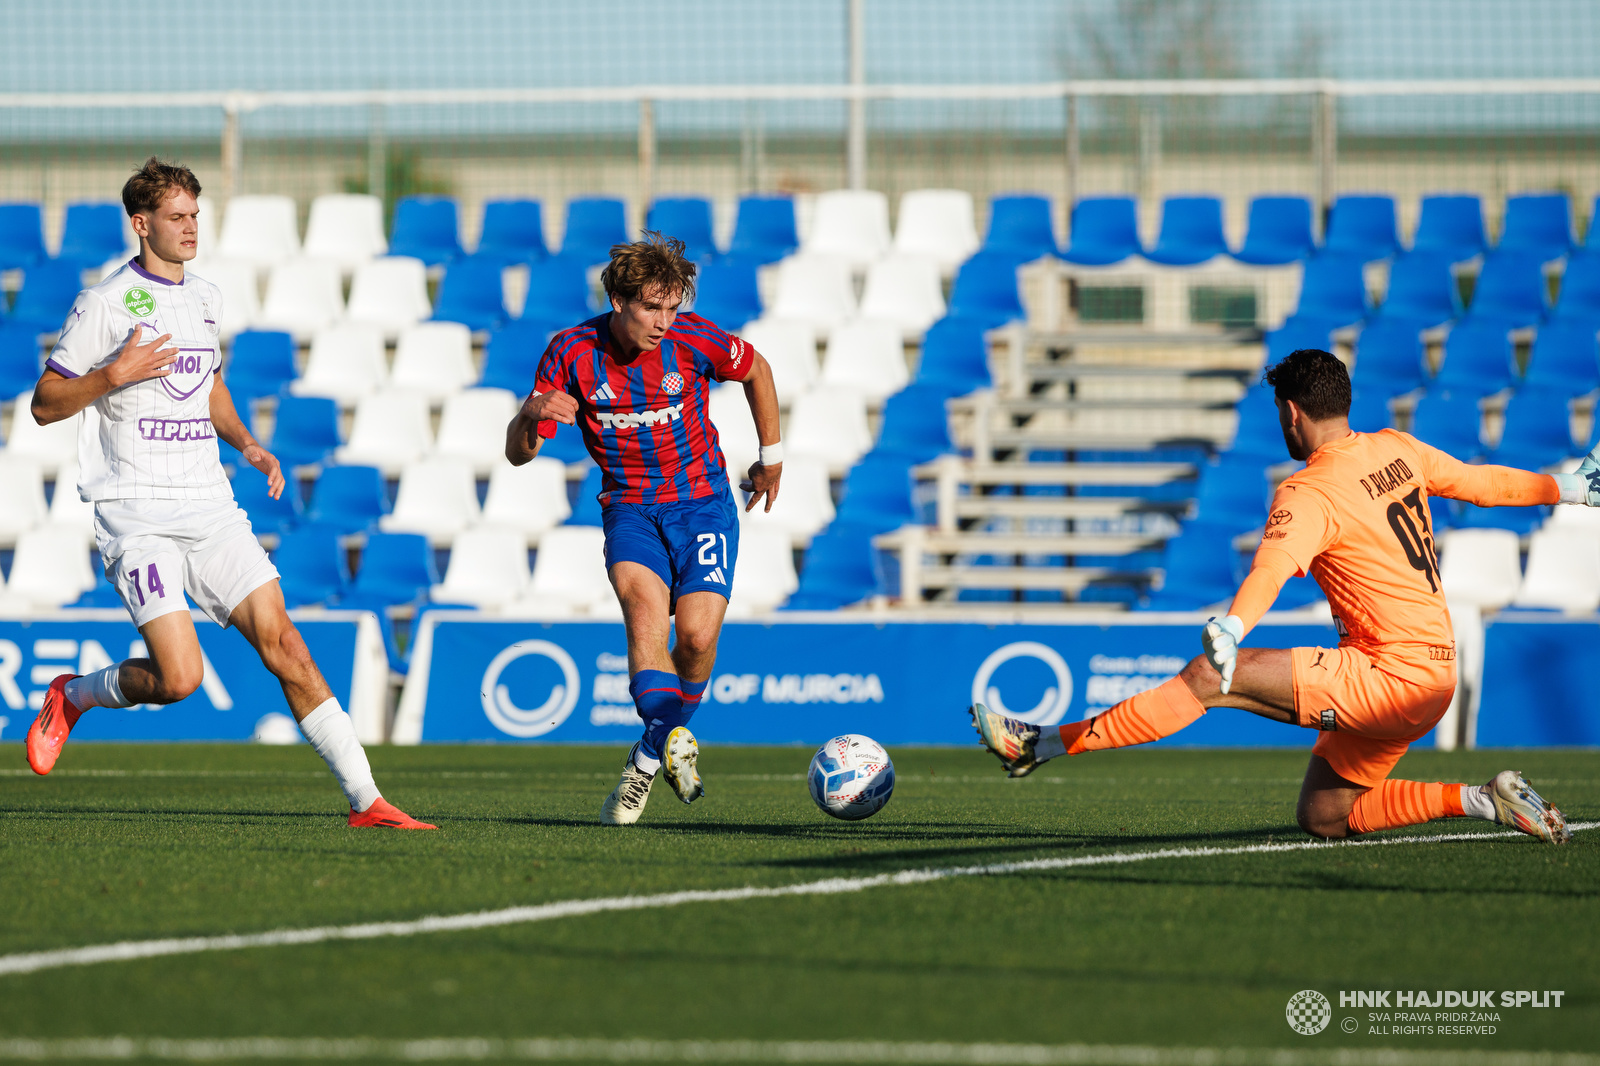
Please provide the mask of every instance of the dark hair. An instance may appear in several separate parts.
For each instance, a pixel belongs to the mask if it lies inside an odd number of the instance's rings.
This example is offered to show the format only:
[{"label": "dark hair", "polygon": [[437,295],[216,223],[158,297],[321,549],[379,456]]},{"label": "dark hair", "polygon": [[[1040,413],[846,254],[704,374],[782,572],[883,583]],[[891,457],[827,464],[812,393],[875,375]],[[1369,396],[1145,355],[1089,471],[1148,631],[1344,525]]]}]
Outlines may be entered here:
[{"label": "dark hair", "polygon": [[1294,351],[1264,371],[1262,378],[1280,400],[1296,402],[1310,420],[1321,421],[1330,418],[1348,416],[1352,395],[1348,371],[1338,358],[1324,350],[1307,348]]},{"label": "dark hair", "polygon": [[665,294],[677,291],[685,302],[693,299],[697,266],[685,258],[685,241],[647,230],[640,241],[615,245],[610,249],[611,259],[600,276],[605,293],[625,299],[637,299],[644,293],[659,290]]},{"label": "dark hair", "polygon": [[201,185],[191,170],[184,165],[164,163],[152,155],[125,183],[121,196],[128,216],[143,212],[150,213],[156,212],[173,189],[184,191],[197,198],[201,192]]}]

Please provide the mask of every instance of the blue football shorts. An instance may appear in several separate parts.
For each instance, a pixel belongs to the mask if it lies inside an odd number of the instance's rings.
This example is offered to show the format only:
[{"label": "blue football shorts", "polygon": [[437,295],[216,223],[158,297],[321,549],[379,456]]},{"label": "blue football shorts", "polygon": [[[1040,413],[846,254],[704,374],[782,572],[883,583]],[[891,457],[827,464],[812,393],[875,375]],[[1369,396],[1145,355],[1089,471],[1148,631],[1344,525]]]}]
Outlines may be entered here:
[{"label": "blue football shorts", "polygon": [[625,561],[644,565],[658,575],[670,591],[673,603],[688,592],[713,591],[726,599],[730,595],[739,544],[739,521],[733,496],[726,490],[706,497],[655,504],[611,503],[603,508],[606,567]]}]

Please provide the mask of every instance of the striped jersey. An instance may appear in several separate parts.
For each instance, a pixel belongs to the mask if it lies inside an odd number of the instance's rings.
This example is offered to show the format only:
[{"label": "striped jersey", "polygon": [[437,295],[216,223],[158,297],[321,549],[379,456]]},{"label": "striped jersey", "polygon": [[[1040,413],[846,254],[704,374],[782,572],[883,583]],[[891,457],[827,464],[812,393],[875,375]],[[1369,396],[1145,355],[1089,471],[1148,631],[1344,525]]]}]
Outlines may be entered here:
[{"label": "striped jersey", "polygon": [[[680,312],[657,348],[626,360],[608,328],[609,312],[554,335],[540,360],[534,391],[565,391],[579,402],[578,420],[587,449],[603,472],[602,502],[653,504],[691,499],[728,491],[728,477],[717,434],[708,414],[710,383],[746,377],[755,356],[753,348],[694,313]],[[554,436],[557,424],[547,420],[538,427],[542,437]]]},{"label": "striped jersey", "polygon": [[221,464],[209,412],[213,376],[221,367],[219,332],[222,308],[220,289],[187,271],[181,284],[145,272],[134,259],[100,282],[79,293],[45,365],[66,377],[78,377],[113,361],[136,328],[142,327],[141,342],[146,343],[167,332],[173,335],[166,345],[179,351],[170,375],[132,383],[106,393],[85,410],[79,434],[79,493],[85,501],[138,498],[201,500],[232,498],[232,490]]}]

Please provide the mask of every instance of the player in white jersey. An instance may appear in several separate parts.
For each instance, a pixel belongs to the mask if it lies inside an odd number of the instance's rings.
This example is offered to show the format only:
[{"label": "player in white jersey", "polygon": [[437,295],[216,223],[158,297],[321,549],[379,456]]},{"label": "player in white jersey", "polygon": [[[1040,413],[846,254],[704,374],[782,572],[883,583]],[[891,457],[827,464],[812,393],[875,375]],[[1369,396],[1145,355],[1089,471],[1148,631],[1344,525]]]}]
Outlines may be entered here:
[{"label": "player in white jersey", "polygon": [[141,247],[139,256],[78,296],[36,387],[31,411],[42,425],[85,413],[79,436],[80,496],[94,505],[96,537],[105,568],[149,649],[149,658],[129,659],[92,674],[56,677],[27,739],[27,758],[35,773],[49,773],[78,717],[92,707],[171,703],[189,696],[203,681],[203,658],[184,590],[217,624],[239,629],[280,684],[305,737],[334,773],[350,804],[349,825],[431,829],[382,799],[359,739],[287,614],[276,570],[257,540],[219,461],[218,436],[267,477],[271,495],[276,499],[286,483],[278,461],[257,442],[239,417],[220,373],[221,296],[217,287],[184,270],[196,253],[199,184],[188,168],[164,164],[152,157],[125,185],[122,197]]}]

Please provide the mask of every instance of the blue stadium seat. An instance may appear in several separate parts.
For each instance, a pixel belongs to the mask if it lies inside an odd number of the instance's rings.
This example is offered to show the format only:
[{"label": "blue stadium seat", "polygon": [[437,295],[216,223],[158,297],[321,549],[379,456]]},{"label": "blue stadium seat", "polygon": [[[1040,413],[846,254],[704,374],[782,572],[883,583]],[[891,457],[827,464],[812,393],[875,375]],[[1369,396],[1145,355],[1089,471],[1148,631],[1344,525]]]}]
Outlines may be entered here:
[{"label": "blue stadium seat", "polygon": [[42,370],[42,355],[36,332],[30,327],[0,320],[0,402],[9,402],[19,394],[34,387]]},{"label": "blue stadium seat", "polygon": [[497,260],[505,264],[526,262],[542,258],[548,253],[545,242],[541,203],[537,200],[519,199],[492,200],[485,204],[480,237],[475,254]]},{"label": "blue stadium seat", "polygon": [[1017,275],[1018,261],[1008,253],[979,251],[966,260],[957,271],[949,303],[949,315],[972,321],[986,328],[993,328],[1027,318],[1021,300]]},{"label": "blue stadium seat", "polygon": [[[595,465],[588,470],[572,501],[572,512],[567,521],[567,525],[603,526],[603,512],[598,497],[603,490],[603,475],[599,466]],[[573,427],[562,426],[558,438]],[[541,454],[546,454],[548,443],[541,446]]]},{"label": "blue stadium seat", "polygon": [[491,333],[487,342],[483,373],[479,387],[506,389],[523,398],[533,387],[538,365],[552,332],[565,327],[533,320],[526,317],[508,323]]},{"label": "blue stadium seat", "polygon": [[717,254],[713,231],[712,205],[708,199],[697,197],[657,198],[648,209],[645,229],[683,240],[687,246],[686,257],[692,261]]},{"label": "blue stadium seat", "polygon": [[225,373],[225,381],[237,407],[262,397],[276,395],[282,387],[297,376],[295,359],[297,347],[291,334],[274,331],[245,331],[236,335],[233,340]]},{"label": "blue stadium seat", "polygon": [[82,290],[82,268],[73,261],[58,259],[38,263],[24,271],[22,289],[18,292],[8,320],[31,329],[36,333],[53,333],[61,329],[78,293]]},{"label": "blue stadium seat", "polygon": [[1230,452],[1219,457],[1201,470],[1196,501],[1196,517],[1209,523],[1241,532],[1262,526],[1266,520],[1269,489],[1266,474],[1268,463],[1260,456]]},{"label": "blue stadium seat", "polygon": [[1460,317],[1462,310],[1456,280],[1451,268],[1452,254],[1430,251],[1413,251],[1397,257],[1391,266],[1386,296],[1377,313],[1377,319],[1409,322],[1424,328],[1433,327]]},{"label": "blue stadium seat", "polygon": [[265,534],[281,537],[302,520],[304,512],[298,480],[291,476],[286,478],[286,483],[280,497],[275,500],[269,495],[267,477],[249,465],[240,463],[232,480],[232,489],[235,501],[248,514],[253,531],[259,536]]},{"label": "blue stadium seat", "polygon": [[1295,321],[1310,322],[1329,330],[1354,323],[1367,317],[1370,310],[1369,294],[1364,279],[1363,262],[1360,256],[1322,251],[1305,262],[1299,301],[1293,317]]},{"label": "blue stadium seat", "polygon": [[1002,252],[1025,262],[1057,253],[1050,199],[1039,195],[1016,194],[991,198],[988,230],[982,246],[983,250]]},{"label": "blue stadium seat", "polygon": [[1507,198],[1505,216],[1497,251],[1519,251],[1542,262],[1568,255],[1575,243],[1570,202],[1565,192],[1523,194]]},{"label": "blue stadium seat", "polygon": [[1569,392],[1537,385],[1524,385],[1513,394],[1506,406],[1503,431],[1498,445],[1488,456],[1489,463],[1536,471],[1559,464],[1576,450],[1570,432]]},{"label": "blue stadium seat", "polygon": [[339,410],[337,402],[331,398],[293,396],[285,390],[278,397],[273,432],[269,448],[286,470],[299,466],[319,465],[326,462],[328,455],[342,443],[339,436]]},{"label": "blue stadium seat", "polygon": [[698,265],[693,311],[728,331],[736,331],[760,316],[762,308],[758,284],[758,259],[743,255],[729,255],[713,259],[702,260]]},{"label": "blue stadium seat", "polygon": [[563,253],[528,263],[528,289],[522,317],[538,322],[560,323],[561,330],[577,325],[596,314],[590,303],[590,292],[587,273],[589,264],[580,256]]},{"label": "blue stadium seat", "polygon": [[349,586],[349,570],[345,552],[340,543],[341,530],[327,525],[312,523],[300,527],[286,534],[272,555],[272,561],[279,571],[286,606],[291,608],[326,603],[338,597]]},{"label": "blue stadium seat", "polygon": [[327,525],[342,534],[363,533],[376,525],[379,518],[390,511],[390,503],[381,472],[375,467],[353,466],[331,466],[323,469],[314,486],[305,517],[309,523]]},{"label": "blue stadium seat", "polygon": [[1556,389],[1569,397],[1600,388],[1600,352],[1597,348],[1597,322],[1552,318],[1541,325],[1533,343],[1524,385]]},{"label": "blue stadium seat", "polygon": [[1282,587],[1273,604],[1274,610],[1294,610],[1302,608],[1325,599],[1324,594],[1313,578],[1306,576],[1291,576]]},{"label": "blue stadium seat", "polygon": [[1356,432],[1367,433],[1374,433],[1387,428],[1392,428],[1393,421],[1387,397],[1382,391],[1363,391],[1358,389],[1353,392],[1348,421],[1351,429]]},{"label": "blue stadium seat", "polygon": [[1466,502],[1456,502],[1457,513],[1455,528],[1487,528],[1508,530],[1522,536],[1528,535],[1541,526],[1549,514],[1551,508],[1540,506],[1514,507],[1480,507]]},{"label": "blue stadium seat", "polygon": [[920,521],[913,499],[913,487],[910,471],[911,463],[901,456],[874,451],[868,454],[847,473],[837,514],[838,520],[871,529],[874,533],[885,532]]},{"label": "blue stadium seat", "polygon": [[1295,316],[1278,329],[1268,332],[1265,337],[1266,353],[1266,365],[1275,364],[1294,351],[1304,349],[1331,351],[1331,329],[1316,319]]},{"label": "blue stadium seat", "polygon": [[992,384],[988,356],[988,346],[982,325],[963,318],[947,317],[935,323],[924,336],[916,380],[920,384],[938,387],[951,396],[963,395]]},{"label": "blue stadium seat", "polygon": [[566,224],[561,249],[562,254],[575,257],[588,264],[603,262],[609,259],[611,246],[628,242],[625,205],[621,199],[595,196],[574,198],[567,203]]},{"label": "blue stadium seat", "polygon": [[875,549],[872,543],[873,529],[853,523],[836,520],[814,539],[806,552],[797,590],[780,610],[831,610],[859,602],[877,593],[879,588]]},{"label": "blue stadium seat", "polygon": [[1452,329],[1445,342],[1443,363],[1434,383],[1437,387],[1476,397],[1496,392],[1511,386],[1515,369],[1513,361],[1514,350],[1508,332],[1503,323],[1493,321],[1475,322],[1469,320]]},{"label": "blue stadium seat", "polygon": [[439,583],[434,551],[425,535],[412,533],[373,533],[367,539],[361,553],[359,568],[349,592],[341,598],[339,606],[380,611],[386,607],[410,603],[425,595],[430,587]]},{"label": "blue stadium seat", "polygon": [[1198,519],[1184,524],[1179,535],[1167,541],[1163,555],[1164,581],[1160,590],[1151,592],[1139,606],[1146,610],[1195,610],[1231,599],[1237,589],[1234,565],[1236,553],[1231,545],[1235,530]]},{"label": "blue stadium seat", "polygon": [[459,258],[447,266],[439,287],[433,320],[458,322],[475,331],[494,330],[507,320],[503,297],[502,275],[503,263],[496,256],[472,255]]},{"label": "blue stadium seat", "polygon": [[1409,321],[1380,319],[1364,327],[1355,346],[1355,368],[1351,376],[1354,389],[1371,393],[1375,399],[1384,399],[1421,387],[1424,382],[1424,347],[1417,324]]},{"label": "blue stadium seat", "polygon": [[1394,199],[1386,195],[1348,195],[1338,197],[1331,206],[1323,252],[1349,255],[1364,261],[1388,257],[1396,253],[1400,247],[1397,231]]},{"label": "blue stadium seat", "polygon": [[1234,437],[1227,453],[1243,456],[1254,456],[1266,461],[1285,461],[1287,456],[1273,389],[1257,381],[1249,386],[1236,407],[1238,422]]},{"label": "blue stadium seat", "polygon": [[[1563,321],[1580,321],[1600,326],[1600,250],[1586,250],[1569,258],[1562,278],[1558,300],[1549,317]],[[1591,233],[1600,229],[1600,224],[1591,224]]]},{"label": "blue stadium seat", "polygon": [[459,242],[457,205],[453,198],[436,196],[406,196],[396,204],[388,255],[418,258],[429,266],[437,266],[458,258],[463,253]]},{"label": "blue stadium seat", "polygon": [[43,237],[41,206],[34,203],[0,203],[0,270],[26,268],[47,258]]},{"label": "blue stadium seat", "polygon": [[126,211],[120,203],[74,203],[67,206],[62,242],[57,258],[74,264],[81,270],[99,266],[108,260],[126,253],[128,249],[128,236],[125,226]]},{"label": "blue stadium seat", "polygon": [[1509,329],[1533,325],[1545,317],[1548,310],[1548,288],[1542,269],[1541,254],[1522,250],[1506,251],[1498,249],[1485,257],[1482,273],[1478,276],[1468,314],[1469,319],[1503,322]]},{"label": "blue stadium seat", "polygon": [[1145,252],[1145,257],[1155,262],[1175,266],[1197,265],[1228,251],[1223,225],[1222,201],[1212,196],[1168,197],[1164,202],[1160,231],[1156,245]]},{"label": "blue stadium seat", "polygon": [[1071,211],[1070,244],[1062,254],[1068,261],[1084,265],[1111,265],[1141,252],[1137,220],[1137,206],[1134,198],[1121,196],[1081,198]]},{"label": "blue stadium seat", "polygon": [[945,402],[949,395],[945,388],[937,385],[913,383],[887,399],[884,409],[881,429],[875,451],[900,457],[911,463],[922,463],[954,450],[950,440]]},{"label": "blue stadium seat", "polygon": [[1413,415],[1411,433],[1419,439],[1465,462],[1470,462],[1485,452],[1481,439],[1481,415],[1477,394],[1457,393],[1434,387],[1418,401]]},{"label": "blue stadium seat", "polygon": [[[592,461],[583,439],[582,432],[576,425],[558,425],[558,430],[555,436],[544,440],[539,453],[541,457],[553,458],[567,464]],[[593,522],[580,522],[577,524],[598,524]]]},{"label": "blue stadium seat", "polygon": [[1283,265],[1308,257],[1316,250],[1312,228],[1312,208],[1309,199],[1297,196],[1262,196],[1251,199],[1245,241],[1234,257],[1240,261],[1256,265]]},{"label": "blue stadium seat", "polygon": [[1413,252],[1428,252],[1448,257],[1453,262],[1479,255],[1487,248],[1481,201],[1476,195],[1431,195],[1423,197],[1419,222],[1413,241]]},{"label": "blue stadium seat", "polygon": [[729,254],[750,257],[763,264],[775,262],[794,252],[800,246],[793,200],[787,196],[745,196],[740,199]]}]

